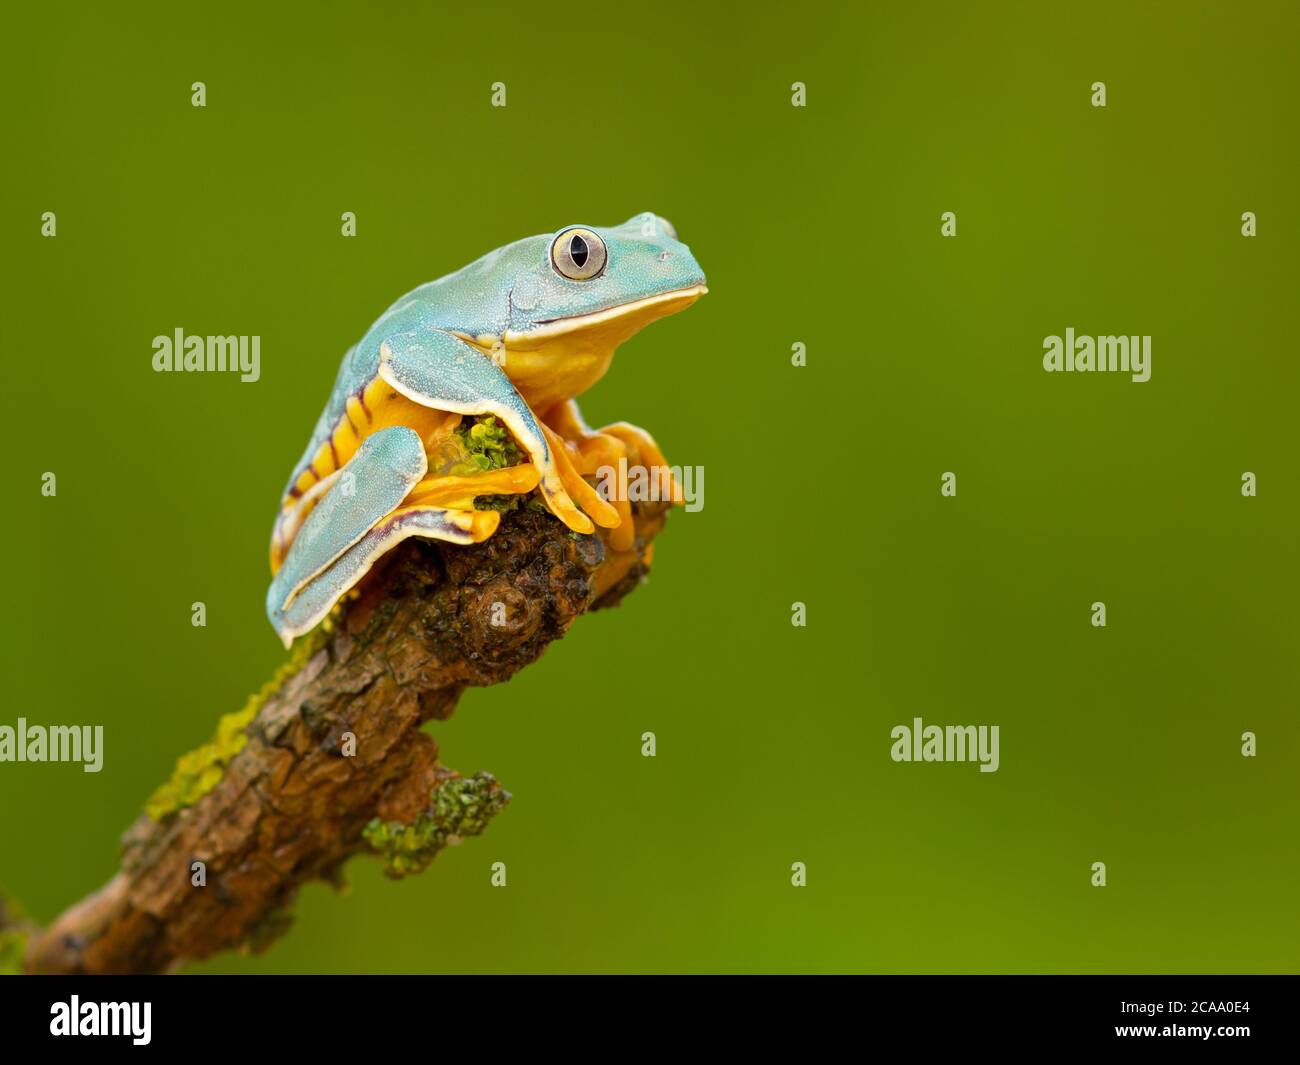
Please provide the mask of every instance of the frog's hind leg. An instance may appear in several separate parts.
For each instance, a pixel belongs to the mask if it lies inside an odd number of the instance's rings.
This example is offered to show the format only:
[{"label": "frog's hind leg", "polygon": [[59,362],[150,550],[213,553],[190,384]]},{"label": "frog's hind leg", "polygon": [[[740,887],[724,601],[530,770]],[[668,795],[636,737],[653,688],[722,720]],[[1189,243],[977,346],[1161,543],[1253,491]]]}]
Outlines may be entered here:
[{"label": "frog's hind leg", "polygon": [[400,508],[384,517],[357,542],[303,587],[288,606],[271,614],[271,619],[287,648],[295,637],[307,632],[326,616],[343,595],[360,581],[379,559],[407,538],[415,536],[466,545],[483,541],[496,531],[501,515],[495,511],[469,511],[418,505]]},{"label": "frog's hind leg", "polygon": [[[269,618],[286,643],[305,629],[288,634],[287,629],[296,627],[289,619],[298,597],[351,548],[363,540],[380,521],[397,509],[427,471],[427,459],[420,436],[406,426],[392,426],[368,436],[299,528],[268,590],[266,605]],[[335,600],[347,590],[345,586],[334,591]]]},{"label": "frog's hind leg", "polygon": [[467,476],[437,476],[426,479],[427,458],[420,435],[406,426],[393,426],[368,436],[300,526],[267,594],[267,613],[285,644],[314,627],[389,549],[412,535],[464,544],[478,543],[493,535],[501,518],[498,511],[474,509],[476,496],[526,493],[537,487],[540,474],[530,462]]}]

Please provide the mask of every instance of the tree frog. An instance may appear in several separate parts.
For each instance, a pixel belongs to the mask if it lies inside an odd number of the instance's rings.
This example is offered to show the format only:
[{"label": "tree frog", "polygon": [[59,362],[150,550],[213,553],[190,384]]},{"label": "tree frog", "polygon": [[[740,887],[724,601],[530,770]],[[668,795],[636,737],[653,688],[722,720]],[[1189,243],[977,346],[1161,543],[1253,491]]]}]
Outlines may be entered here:
[{"label": "tree frog", "polygon": [[[707,291],[705,274],[666,219],[646,212],[612,228],[577,225],[507,244],[449,275],[422,285],[394,302],[344,356],[324,411],[286,487],[272,533],[267,615],[286,646],[319,623],[387,551],[412,535],[463,544],[482,542],[497,530],[500,512],[474,507],[475,497],[537,492],[550,512],[572,530],[589,535],[602,526],[612,550],[631,550],[634,532],[627,500],[605,499],[585,478],[603,466],[644,465],[662,479],[664,498],[681,499],[662,454],[650,434],[625,422],[591,430],[574,400],[605,375],[616,347],[648,323],[688,307]],[[495,417],[527,461],[488,470],[467,469],[456,432],[465,416]]]}]

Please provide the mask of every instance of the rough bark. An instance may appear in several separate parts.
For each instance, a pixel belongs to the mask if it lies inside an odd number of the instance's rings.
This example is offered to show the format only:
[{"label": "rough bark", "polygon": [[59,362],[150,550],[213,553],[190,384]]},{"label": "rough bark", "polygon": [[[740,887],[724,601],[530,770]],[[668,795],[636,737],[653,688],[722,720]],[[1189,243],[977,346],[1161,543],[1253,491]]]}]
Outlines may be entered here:
[{"label": "rough bark", "polygon": [[[144,815],[125,833],[121,868],[106,885],[30,937],[24,961],[27,972],[137,973],[165,971],[229,948],[262,949],[285,928],[288,907],[302,884],[315,878],[337,883],[342,865],[351,855],[372,849],[363,833],[373,819],[410,824],[423,814],[438,825],[425,860],[444,844],[478,832],[510,796],[486,773],[444,791],[461,777],[440,763],[437,744],[418,729],[426,720],[448,718],[465,687],[498,684],[532,661],[584,611],[616,604],[646,573],[652,539],[664,525],[664,505],[634,507],[637,537],[633,552],[612,552],[599,537],[571,534],[557,520],[526,505],[506,515],[493,538],[474,548],[409,540],[371,576],[318,651],[268,698],[247,730],[248,742],[230,761],[216,786],[195,803],[158,821]],[[206,887],[192,886],[192,862],[206,863]],[[343,738],[355,735],[355,756],[344,755]],[[447,813],[472,802],[474,816]]]}]

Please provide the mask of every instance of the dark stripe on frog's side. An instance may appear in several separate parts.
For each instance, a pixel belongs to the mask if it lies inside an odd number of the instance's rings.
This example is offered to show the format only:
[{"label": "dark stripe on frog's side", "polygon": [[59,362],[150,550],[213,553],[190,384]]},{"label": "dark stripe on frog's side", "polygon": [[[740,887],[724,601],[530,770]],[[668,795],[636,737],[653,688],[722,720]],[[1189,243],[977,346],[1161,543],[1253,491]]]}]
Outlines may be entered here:
[{"label": "dark stripe on frog's side", "polygon": [[300,494],[324,476],[314,466],[323,465],[321,453],[327,440],[332,438],[345,418],[347,399],[356,396],[369,417],[368,405],[363,397],[364,390],[377,378],[378,354],[378,343],[368,339],[349,349],[342,359],[327,401],[305,450],[295,466],[286,486],[284,496],[290,498],[290,489],[297,487]]},{"label": "dark stripe on frog's side", "polygon": [[[297,470],[287,490],[284,505],[292,505],[289,501],[299,498],[313,486],[347,465],[355,451],[376,429],[377,423],[399,423],[404,420],[385,409],[394,401],[403,404],[409,403],[380,378],[375,377],[344,397],[341,403],[332,403],[331,407],[342,407],[333,421],[319,427],[313,438],[315,449],[310,455],[310,460]],[[357,401],[359,412],[365,416],[365,426],[357,427],[361,417],[354,418],[348,408],[352,400]],[[338,434],[345,434],[342,441],[337,440]]]}]

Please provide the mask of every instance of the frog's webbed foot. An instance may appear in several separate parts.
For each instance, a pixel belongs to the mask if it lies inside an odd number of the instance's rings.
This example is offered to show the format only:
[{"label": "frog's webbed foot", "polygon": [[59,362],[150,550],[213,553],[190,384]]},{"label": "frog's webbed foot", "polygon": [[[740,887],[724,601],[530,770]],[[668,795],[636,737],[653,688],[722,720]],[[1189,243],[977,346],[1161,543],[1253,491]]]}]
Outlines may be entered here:
[{"label": "frog's webbed foot", "polygon": [[684,503],[683,493],[663,453],[653,438],[647,431],[627,422],[616,422],[601,428],[598,432],[621,441],[627,447],[629,466],[643,466],[652,482],[658,485],[658,499],[676,504]]},{"label": "frog's webbed foot", "polygon": [[604,499],[583,477],[586,471],[581,467],[585,464],[582,455],[573,449],[565,439],[543,422],[542,427],[550,444],[562,482],[566,490],[591,518],[594,522],[604,528],[615,530],[623,523],[623,514],[617,507]]},{"label": "frog's webbed foot", "polygon": [[570,400],[555,408],[548,416],[547,432],[561,439],[582,484],[604,501],[580,477],[601,474],[612,489],[610,501],[620,520],[615,526],[597,519],[602,526],[612,530],[609,540],[611,548],[620,551],[632,550],[635,537],[630,501],[624,492],[618,491],[620,462],[627,471],[641,467],[655,488],[655,497],[680,504],[683,496],[674,476],[657,444],[648,432],[626,422],[617,422],[594,431],[585,423],[575,401]]}]

